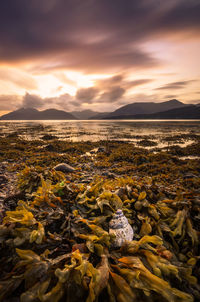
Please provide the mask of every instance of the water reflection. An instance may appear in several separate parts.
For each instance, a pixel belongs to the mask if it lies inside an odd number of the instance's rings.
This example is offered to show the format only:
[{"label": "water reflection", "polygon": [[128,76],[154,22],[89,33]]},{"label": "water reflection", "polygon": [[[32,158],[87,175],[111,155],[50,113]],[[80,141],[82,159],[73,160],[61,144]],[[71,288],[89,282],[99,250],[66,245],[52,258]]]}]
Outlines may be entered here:
[{"label": "water reflection", "polygon": [[[138,144],[145,140],[156,143],[160,147],[164,147],[175,143],[181,146],[185,146],[192,143],[196,138],[200,132],[200,121],[185,121],[181,120],[171,121],[155,121],[138,120],[134,121],[126,120],[86,121],[69,120],[65,121],[54,121],[0,121],[0,136],[2,137],[10,135],[17,135],[22,138],[27,140],[40,139],[45,135],[51,135],[63,140],[69,140],[74,142],[83,141],[115,140],[128,141]],[[144,142],[145,147],[151,148],[153,146],[145,146]]]}]

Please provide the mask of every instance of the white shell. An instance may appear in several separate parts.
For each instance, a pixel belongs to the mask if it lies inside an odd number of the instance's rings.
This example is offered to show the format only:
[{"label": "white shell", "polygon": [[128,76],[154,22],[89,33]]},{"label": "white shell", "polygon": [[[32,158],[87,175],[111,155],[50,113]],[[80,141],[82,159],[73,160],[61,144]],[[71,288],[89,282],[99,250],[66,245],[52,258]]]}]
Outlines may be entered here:
[{"label": "white shell", "polygon": [[113,217],[109,223],[109,233],[115,235],[115,238],[112,245],[114,246],[112,247],[121,247],[124,242],[128,241],[132,241],[134,233],[132,228],[127,219],[124,215],[122,210],[117,210],[117,211],[113,216]]}]

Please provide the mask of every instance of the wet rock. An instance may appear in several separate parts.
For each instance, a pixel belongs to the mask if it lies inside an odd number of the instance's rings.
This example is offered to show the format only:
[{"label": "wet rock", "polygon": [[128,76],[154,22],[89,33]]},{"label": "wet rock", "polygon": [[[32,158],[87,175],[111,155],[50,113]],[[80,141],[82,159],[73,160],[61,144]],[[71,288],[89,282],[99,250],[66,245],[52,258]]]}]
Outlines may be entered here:
[{"label": "wet rock", "polygon": [[61,163],[57,165],[53,168],[57,171],[60,171],[66,173],[74,172],[75,170],[74,168],[69,165],[65,163]]}]

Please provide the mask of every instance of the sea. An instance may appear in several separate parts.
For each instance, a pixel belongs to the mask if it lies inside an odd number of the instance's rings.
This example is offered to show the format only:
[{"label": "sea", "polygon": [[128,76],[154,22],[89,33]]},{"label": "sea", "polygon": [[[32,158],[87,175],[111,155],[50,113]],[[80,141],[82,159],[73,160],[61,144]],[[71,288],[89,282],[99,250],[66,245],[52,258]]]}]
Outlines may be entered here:
[{"label": "sea", "polygon": [[27,140],[36,140],[49,139],[53,138],[61,140],[65,140],[73,142],[78,142],[89,141],[93,142],[100,141],[126,141],[140,146],[142,145],[146,148],[152,148],[156,146],[160,148],[164,148],[170,145],[175,144],[183,147],[193,143],[200,138],[200,120],[77,120],[65,120],[19,121],[13,120],[15,121],[0,121],[0,137],[15,136]]}]

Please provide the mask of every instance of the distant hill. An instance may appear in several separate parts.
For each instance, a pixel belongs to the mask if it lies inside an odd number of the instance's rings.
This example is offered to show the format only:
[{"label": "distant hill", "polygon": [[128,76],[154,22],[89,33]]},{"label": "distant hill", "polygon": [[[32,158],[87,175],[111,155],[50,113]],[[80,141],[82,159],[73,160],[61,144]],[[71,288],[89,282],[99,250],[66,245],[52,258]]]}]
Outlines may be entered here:
[{"label": "distant hill", "polygon": [[123,116],[125,115],[118,116],[114,116],[113,119],[200,119],[200,106],[196,105],[187,105],[182,108],[177,108],[161,112],[159,112],[151,114],[143,114],[129,115]]},{"label": "distant hill", "polygon": [[21,108],[17,110],[4,115],[0,117],[0,120],[71,120],[78,119],[75,117],[70,113],[65,112],[65,111],[54,109],[49,109],[42,111],[38,111],[37,109],[31,108]]},{"label": "distant hill", "polygon": [[84,120],[87,119],[85,120],[92,118],[92,117],[97,115],[100,113],[92,110],[87,109],[89,110],[78,111],[74,111],[70,112],[72,115],[78,119],[82,119]]},{"label": "distant hill", "polygon": [[144,102],[134,103],[123,106],[111,113],[106,116],[107,119],[111,119],[116,117],[117,116],[123,116],[124,119],[128,115],[145,114],[149,114],[153,113],[166,111],[169,110],[176,108],[181,108],[187,106],[187,105],[175,99],[172,100],[168,101],[159,103],[151,102]]}]

